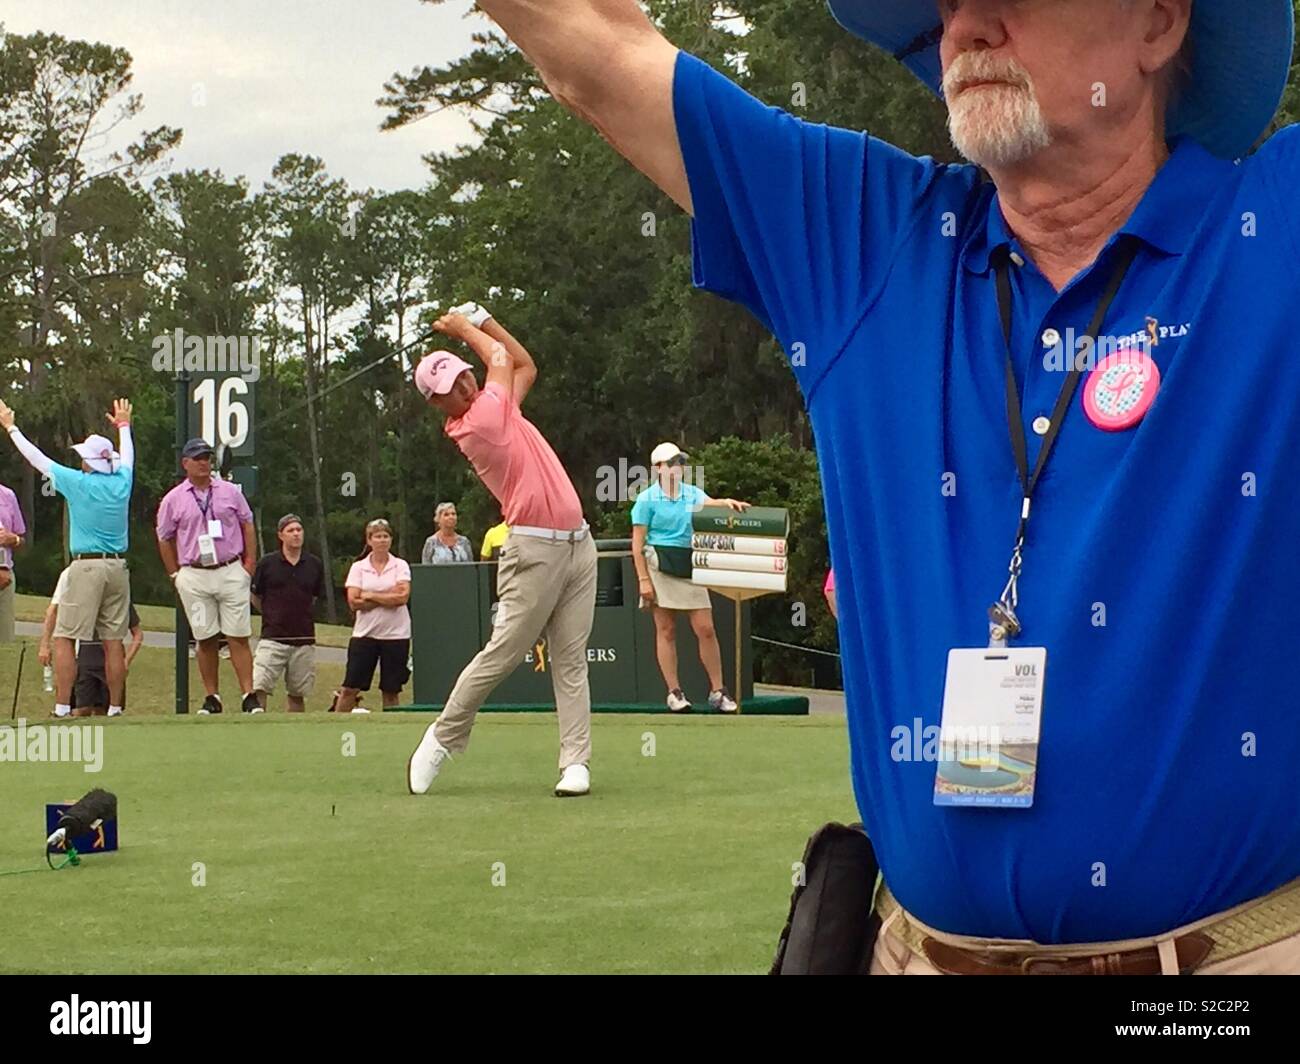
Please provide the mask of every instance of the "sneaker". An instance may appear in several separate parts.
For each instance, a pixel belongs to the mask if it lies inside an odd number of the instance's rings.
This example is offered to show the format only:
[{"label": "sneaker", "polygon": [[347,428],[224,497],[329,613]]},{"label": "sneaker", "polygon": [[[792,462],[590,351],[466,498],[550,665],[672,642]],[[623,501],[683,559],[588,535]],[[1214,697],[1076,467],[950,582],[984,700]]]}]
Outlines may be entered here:
[{"label": "sneaker", "polygon": [[370,710],[359,705],[354,707],[351,711],[352,714],[370,714]]},{"label": "sneaker", "polygon": [[198,711],[198,715],[222,714],[223,710],[221,701],[219,695],[207,695],[202,705]]},{"label": "sneaker", "polygon": [[672,690],[668,695],[666,702],[670,712],[677,713],[685,713],[691,711],[692,705],[686,697],[681,689],[677,688]]},{"label": "sneaker", "polygon": [[717,712],[734,714],[738,712],[738,704],[731,698],[725,686],[709,694],[708,701],[711,708]]},{"label": "sneaker", "polygon": [[56,706],[53,712],[53,716],[60,718],[71,716],[72,712],[70,707],[62,712],[60,712],[60,707]]},{"label": "sneaker", "polygon": [[430,724],[416,749],[408,760],[407,773],[408,790],[412,794],[425,794],[439,773],[442,763],[450,757],[450,753],[437,739],[435,733],[436,724]]},{"label": "sneaker", "polygon": [[242,704],[242,712],[250,714],[259,714],[265,712],[255,694],[250,693],[244,696]]},{"label": "sneaker", "polygon": [[590,775],[587,765],[575,764],[565,768],[554,792],[557,797],[580,796],[590,794]]},{"label": "sneaker", "polygon": [[228,660],[230,659],[230,650],[228,645],[223,644],[219,648],[219,656],[221,659]]},{"label": "sneaker", "polygon": [[110,717],[119,716],[123,714],[123,707],[109,707],[107,714]]}]

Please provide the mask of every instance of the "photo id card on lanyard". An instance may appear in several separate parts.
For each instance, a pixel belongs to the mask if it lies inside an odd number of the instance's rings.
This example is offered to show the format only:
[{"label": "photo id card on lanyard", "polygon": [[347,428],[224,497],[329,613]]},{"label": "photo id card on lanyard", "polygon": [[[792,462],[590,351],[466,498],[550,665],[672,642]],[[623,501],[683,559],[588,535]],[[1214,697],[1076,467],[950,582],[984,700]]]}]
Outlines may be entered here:
[{"label": "photo id card on lanyard", "polygon": [[[1043,646],[1012,647],[1010,642],[1023,634],[1018,588],[1033,495],[1054,448],[1083,371],[1073,358],[1057,400],[1033,470],[1029,470],[1024,426],[1012,355],[1012,293],[1009,274],[1010,248],[1002,247],[997,254],[996,276],[999,313],[1005,344],[1006,412],[1012,450],[1022,490],[1022,502],[1005,587],[987,611],[989,640],[987,648],[953,648],[949,650],[940,729],[940,753],[933,804],[1025,808],[1032,806],[1036,777],[1047,651]],[[1094,349],[1101,326],[1138,251],[1137,239],[1129,236],[1121,240],[1114,269],[1087,331],[1089,350]]]},{"label": "photo id card on lanyard", "polygon": [[1040,647],[1017,648],[955,648],[949,651],[933,804],[943,806],[1031,807],[1033,803],[1047,649]]}]

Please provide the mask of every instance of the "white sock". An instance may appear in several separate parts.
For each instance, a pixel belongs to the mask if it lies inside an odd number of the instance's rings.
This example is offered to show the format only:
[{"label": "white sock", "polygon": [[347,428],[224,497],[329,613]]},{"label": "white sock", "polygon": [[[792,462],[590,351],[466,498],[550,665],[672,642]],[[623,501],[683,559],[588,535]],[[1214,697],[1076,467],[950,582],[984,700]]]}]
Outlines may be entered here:
[{"label": "white sock", "polygon": [[70,704],[56,704],[55,711],[55,717],[68,717],[71,713],[71,708]]},{"label": "white sock", "polygon": [[120,705],[110,705],[108,709],[108,716],[112,717],[122,714],[123,710]]}]

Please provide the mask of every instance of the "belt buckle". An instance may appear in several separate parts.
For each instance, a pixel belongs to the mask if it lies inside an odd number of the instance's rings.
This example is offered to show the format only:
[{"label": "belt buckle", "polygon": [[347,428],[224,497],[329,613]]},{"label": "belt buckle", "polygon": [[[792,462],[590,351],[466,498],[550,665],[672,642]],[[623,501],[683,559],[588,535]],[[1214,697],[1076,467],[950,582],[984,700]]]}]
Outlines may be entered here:
[{"label": "belt buckle", "polygon": [[1031,954],[1021,957],[1019,966],[1022,975],[1035,975],[1035,967],[1040,965],[1045,968],[1058,965],[1064,958]]}]

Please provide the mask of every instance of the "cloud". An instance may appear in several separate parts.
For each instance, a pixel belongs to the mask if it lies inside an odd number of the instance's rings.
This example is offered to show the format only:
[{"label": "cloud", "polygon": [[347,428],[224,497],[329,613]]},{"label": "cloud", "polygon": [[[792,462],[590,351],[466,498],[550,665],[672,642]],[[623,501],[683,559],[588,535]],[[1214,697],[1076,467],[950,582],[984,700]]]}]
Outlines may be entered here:
[{"label": "cloud", "polygon": [[466,116],[446,112],[396,132],[378,132],[385,112],[374,104],[392,73],[451,60],[471,49],[470,33],[488,26],[481,17],[464,18],[472,4],[463,0],[433,6],[412,0],[227,0],[217,4],[178,4],[164,0],[134,0],[129,4],[106,4],[101,0],[62,0],[57,4],[32,5],[28,0],[0,0],[0,19],[9,33],[50,32],[125,48],[133,56],[133,91],[144,96],[144,111],[130,127],[135,131],[166,124],[184,129],[184,144],[172,155],[172,169],[207,168],[247,177],[252,188],[259,189],[280,156],[293,151],[322,157],[330,173],[357,188],[397,189],[422,186],[428,178],[420,156],[468,142],[473,136]]}]

